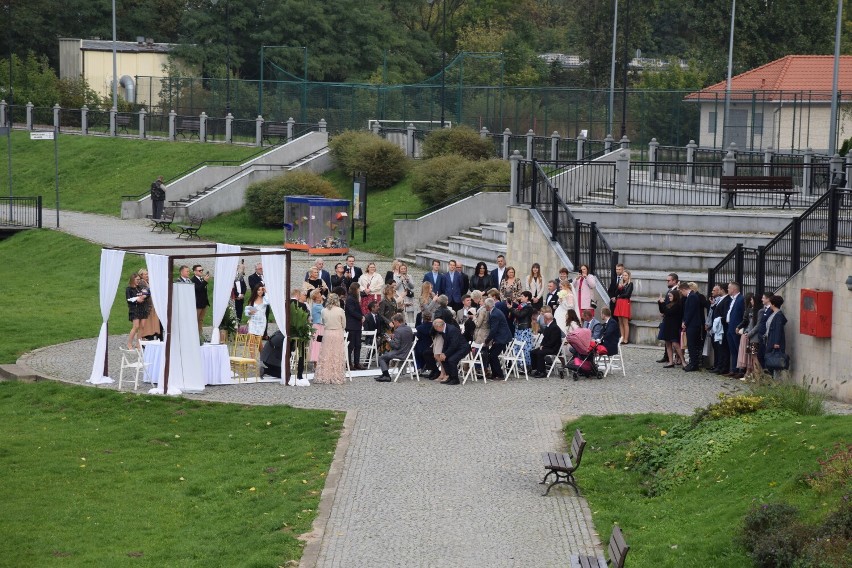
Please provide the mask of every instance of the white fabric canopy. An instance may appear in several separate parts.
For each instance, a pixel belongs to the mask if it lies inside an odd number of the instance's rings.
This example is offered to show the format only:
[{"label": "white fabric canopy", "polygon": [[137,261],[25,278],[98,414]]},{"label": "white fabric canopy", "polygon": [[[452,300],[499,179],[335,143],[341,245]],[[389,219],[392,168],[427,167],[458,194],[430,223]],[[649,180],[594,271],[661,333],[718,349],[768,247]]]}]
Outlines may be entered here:
[{"label": "white fabric canopy", "polygon": [[[167,333],[169,316],[168,313],[168,289],[170,277],[168,271],[168,256],[156,254],[146,253],[145,258],[149,276],[149,285],[151,293],[151,299],[163,329],[163,341],[165,341]],[[161,360],[160,367],[157,372],[162,374],[163,370]]]},{"label": "white fabric canopy", "polygon": [[[285,342],[287,337],[286,314],[289,292],[286,288],[287,277],[286,262],[286,255],[268,255],[263,257],[264,281],[266,287],[269,304],[279,329],[285,337]],[[280,249],[264,248],[260,252],[280,252]],[[282,385],[284,380],[282,377]]]},{"label": "white fabric canopy", "polygon": [[87,382],[94,384],[106,384],[115,382],[108,376],[104,375],[104,368],[107,355],[107,324],[121,276],[125,251],[102,249],[100,267],[99,296],[102,321],[91,375]]},{"label": "white fabric canopy", "polygon": [[[185,392],[200,392],[204,390],[204,382],[195,306],[195,298],[194,285],[183,283],[173,283],[172,288],[172,312],[170,316],[172,323],[172,331],[169,343],[169,366],[168,395],[179,395]],[[150,393],[163,394],[163,385],[161,381]]]},{"label": "white fabric canopy", "polygon": [[[211,343],[218,345],[220,341],[219,326],[224,316],[230,296],[239,259],[237,256],[215,258],[214,274],[213,305],[212,317],[213,321],[213,330],[211,336]],[[216,254],[238,253],[241,249],[239,246],[217,243]]]}]

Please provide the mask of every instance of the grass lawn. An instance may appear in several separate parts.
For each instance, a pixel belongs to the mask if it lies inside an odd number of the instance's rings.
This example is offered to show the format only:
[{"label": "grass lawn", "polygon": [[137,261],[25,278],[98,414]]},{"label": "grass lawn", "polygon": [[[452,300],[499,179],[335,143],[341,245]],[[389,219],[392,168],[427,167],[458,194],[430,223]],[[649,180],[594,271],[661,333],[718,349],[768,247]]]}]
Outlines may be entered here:
[{"label": "grass lawn", "polygon": [[45,382],[34,383],[0,382],[0,413],[3,417],[2,480],[0,493],[0,566],[213,566],[274,567],[301,558],[302,546],[296,537],[310,530],[343,419],[343,413],[299,410],[284,406],[254,407],[145,396]]},{"label": "grass lawn", "polygon": [[788,501],[806,512],[806,520],[814,521],[822,518],[839,503],[842,493],[817,494],[801,481],[803,475],[818,470],[818,462],[836,442],[849,439],[852,428],[852,416],[784,417],[759,425],[719,458],[704,465],[695,477],[658,496],[648,498],[641,488],[642,475],[632,470],[624,469],[626,452],[630,442],[640,436],[658,437],[680,417],[649,414],[581,418],[565,426],[568,442],[576,428],[580,428],[588,442],[577,478],[583,494],[588,500],[602,542],[608,542],[613,522],[620,525],[631,548],[626,563],[630,568],[653,567],[740,568],[752,565],[744,550],[734,542],[745,514],[753,503]]},{"label": "grass lawn", "polygon": [[[148,191],[151,183],[159,175],[163,175],[167,180],[204,161],[236,160],[240,162],[261,149],[254,147],[218,144],[209,144],[71,135],[59,135],[59,175],[60,207],[65,209],[119,216],[122,195],[137,195]],[[13,193],[18,196],[43,196],[43,208],[55,208],[54,145],[53,141],[32,141],[27,132],[12,132],[12,153]],[[6,137],[1,137],[0,148],[3,158],[0,162],[0,186],[8,195],[8,166]]]}]

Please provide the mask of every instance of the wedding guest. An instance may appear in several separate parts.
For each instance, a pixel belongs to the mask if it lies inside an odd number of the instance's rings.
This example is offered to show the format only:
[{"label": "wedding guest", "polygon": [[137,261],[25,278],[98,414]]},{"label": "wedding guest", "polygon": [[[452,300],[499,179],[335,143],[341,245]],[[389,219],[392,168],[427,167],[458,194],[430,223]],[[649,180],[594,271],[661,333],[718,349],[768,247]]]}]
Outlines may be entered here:
[{"label": "wedding guest", "polygon": [[365,316],[368,311],[367,306],[371,300],[372,301],[380,302],[382,298],[382,292],[385,286],[383,278],[376,271],[376,267],[375,263],[371,262],[367,265],[366,273],[365,271],[358,280],[361,292],[361,299],[360,303],[362,312]]},{"label": "wedding guest", "polygon": [[343,384],[345,377],[346,361],[344,351],[344,329],[347,325],[348,318],[339,305],[340,301],[338,294],[330,293],[326,302],[326,306],[322,311],[323,338],[313,380],[314,384]]},{"label": "wedding guest", "polygon": [[266,311],[269,304],[266,295],[266,287],[262,284],[258,284],[252,291],[247,304],[244,309],[245,314],[248,318],[248,334],[256,336],[260,339],[266,331],[267,322]]},{"label": "wedding guest", "polygon": [[148,314],[146,303],[148,295],[144,293],[139,284],[140,280],[139,275],[135,273],[130,276],[125,292],[126,300],[128,304],[129,312],[129,320],[132,325],[128,337],[127,348],[132,349],[139,346],[139,338],[138,334],[142,320],[146,318]]}]

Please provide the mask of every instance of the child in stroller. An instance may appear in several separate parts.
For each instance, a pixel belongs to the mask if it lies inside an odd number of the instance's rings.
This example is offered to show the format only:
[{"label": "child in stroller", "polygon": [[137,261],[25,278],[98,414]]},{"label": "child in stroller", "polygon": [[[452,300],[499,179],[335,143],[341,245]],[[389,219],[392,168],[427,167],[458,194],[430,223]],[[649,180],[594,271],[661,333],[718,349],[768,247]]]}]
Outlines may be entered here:
[{"label": "child in stroller", "polygon": [[584,328],[579,328],[568,333],[567,342],[571,346],[571,351],[574,355],[573,359],[566,364],[566,368],[571,374],[574,381],[578,380],[580,376],[600,379],[604,376],[595,363],[595,358],[597,346],[596,342],[592,340],[590,329]]}]

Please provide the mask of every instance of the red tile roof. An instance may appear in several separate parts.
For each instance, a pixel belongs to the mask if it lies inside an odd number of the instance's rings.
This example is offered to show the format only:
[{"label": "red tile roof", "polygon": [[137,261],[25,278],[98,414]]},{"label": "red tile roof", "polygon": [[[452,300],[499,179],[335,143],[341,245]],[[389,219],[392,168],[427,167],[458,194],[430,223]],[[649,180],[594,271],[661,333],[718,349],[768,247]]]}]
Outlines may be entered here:
[{"label": "red tile roof", "polygon": [[[783,99],[792,99],[795,91],[797,97],[815,100],[829,100],[832,88],[834,57],[829,55],[789,55],[736,76],[732,77],[731,90],[733,99],[751,99],[754,91],[766,91],[757,95],[758,100],[780,100],[784,91]],[[852,93],[852,56],[841,56],[839,64],[838,90],[843,93]],[[726,87],[726,81],[722,81],[687,96],[685,100],[702,100],[723,98]]]}]

